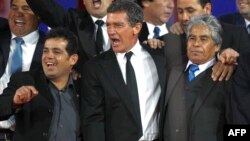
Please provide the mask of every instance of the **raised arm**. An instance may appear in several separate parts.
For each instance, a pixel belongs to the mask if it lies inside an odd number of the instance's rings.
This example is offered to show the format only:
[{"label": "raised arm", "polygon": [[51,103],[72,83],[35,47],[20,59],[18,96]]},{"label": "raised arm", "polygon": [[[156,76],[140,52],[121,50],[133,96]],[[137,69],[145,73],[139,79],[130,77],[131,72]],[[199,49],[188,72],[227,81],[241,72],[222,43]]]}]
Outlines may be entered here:
[{"label": "raised arm", "polygon": [[53,27],[64,26],[65,26],[67,17],[67,11],[63,10],[65,9],[53,0],[26,0],[33,12],[41,18],[41,20],[49,26],[53,28]]}]

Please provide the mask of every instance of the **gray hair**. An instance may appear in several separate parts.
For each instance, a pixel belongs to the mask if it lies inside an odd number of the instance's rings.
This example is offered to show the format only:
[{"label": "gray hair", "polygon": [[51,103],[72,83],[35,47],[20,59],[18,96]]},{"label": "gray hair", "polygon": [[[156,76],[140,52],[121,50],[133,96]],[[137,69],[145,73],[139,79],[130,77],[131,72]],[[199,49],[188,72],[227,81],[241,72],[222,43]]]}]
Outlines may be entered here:
[{"label": "gray hair", "polygon": [[222,38],[221,36],[222,32],[222,28],[220,24],[216,18],[214,16],[206,14],[202,14],[202,15],[192,17],[190,21],[188,22],[187,33],[187,39],[190,36],[192,27],[198,25],[203,25],[207,27],[210,31],[212,38],[212,39],[216,45],[221,45],[222,43]]},{"label": "gray hair", "polygon": [[127,14],[128,18],[128,20],[131,26],[133,27],[137,24],[135,23],[143,23],[143,13],[142,9],[139,5],[134,2],[126,0],[115,0],[117,1],[113,1],[112,4],[108,7],[107,12],[107,13],[124,12]]}]

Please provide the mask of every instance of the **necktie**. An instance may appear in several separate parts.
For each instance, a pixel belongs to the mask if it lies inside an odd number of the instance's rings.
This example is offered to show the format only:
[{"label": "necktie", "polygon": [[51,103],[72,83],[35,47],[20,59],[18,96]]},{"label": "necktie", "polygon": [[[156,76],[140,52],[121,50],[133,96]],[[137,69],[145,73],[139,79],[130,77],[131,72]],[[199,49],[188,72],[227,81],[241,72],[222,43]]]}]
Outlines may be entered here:
[{"label": "necktie", "polygon": [[11,66],[10,71],[11,75],[12,74],[16,72],[22,71],[22,50],[21,46],[24,42],[22,38],[18,37],[17,36],[14,40],[16,41],[16,46],[13,53],[12,58]]},{"label": "necktie", "polygon": [[98,20],[94,23],[98,25],[97,31],[96,34],[96,50],[97,54],[101,54],[102,51],[103,53],[103,43],[104,41],[102,29],[101,27],[102,27],[104,23],[102,20]]},{"label": "necktie", "polygon": [[197,65],[191,64],[189,67],[189,81],[191,81],[195,78],[195,74],[194,74],[198,69],[199,71],[199,67]]},{"label": "necktie", "polygon": [[159,37],[160,29],[159,27],[155,26],[154,31],[153,29],[154,34],[153,38],[158,38]]},{"label": "necktie", "polygon": [[[126,69],[126,76],[127,86],[130,92],[133,103],[135,107],[136,112],[139,116],[140,114],[140,110],[139,101],[138,94],[137,83],[134,70],[132,65],[130,59],[133,54],[132,52],[129,52],[125,54],[126,58],[127,58]],[[138,118],[140,121],[140,116]]]}]

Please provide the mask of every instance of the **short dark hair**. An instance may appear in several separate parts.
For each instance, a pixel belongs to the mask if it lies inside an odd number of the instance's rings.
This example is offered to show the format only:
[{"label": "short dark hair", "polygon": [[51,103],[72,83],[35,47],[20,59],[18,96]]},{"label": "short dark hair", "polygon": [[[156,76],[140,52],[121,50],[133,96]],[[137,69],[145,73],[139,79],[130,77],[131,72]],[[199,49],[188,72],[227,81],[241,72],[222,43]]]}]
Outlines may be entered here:
[{"label": "short dark hair", "polygon": [[143,12],[141,7],[136,3],[132,1],[124,0],[117,0],[113,2],[112,3],[109,7],[108,6],[107,13],[124,12],[127,14],[128,18],[128,20],[131,26],[134,27],[136,23],[143,23]]},{"label": "short dark hair", "polygon": [[211,0],[198,0],[198,1],[201,5],[203,8],[204,8],[207,3],[212,3]]},{"label": "short dark hair", "polygon": [[54,38],[60,38],[66,40],[68,43],[66,47],[66,50],[69,55],[70,56],[77,53],[78,47],[78,41],[74,33],[72,32],[66,28],[58,27],[59,28],[54,28],[49,31],[45,39],[46,40]]}]

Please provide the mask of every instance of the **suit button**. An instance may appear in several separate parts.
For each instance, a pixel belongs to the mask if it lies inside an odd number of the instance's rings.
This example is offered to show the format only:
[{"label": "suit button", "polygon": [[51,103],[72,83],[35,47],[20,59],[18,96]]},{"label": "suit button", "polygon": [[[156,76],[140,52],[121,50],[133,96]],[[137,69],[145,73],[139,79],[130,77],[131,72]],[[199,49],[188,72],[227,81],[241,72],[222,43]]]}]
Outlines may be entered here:
[{"label": "suit button", "polygon": [[47,137],[49,135],[45,132],[44,132],[41,134],[45,137]]},{"label": "suit button", "polygon": [[179,129],[176,129],[176,132],[179,132]]},{"label": "suit button", "polygon": [[50,113],[52,113],[52,110],[50,109],[47,111]]}]

